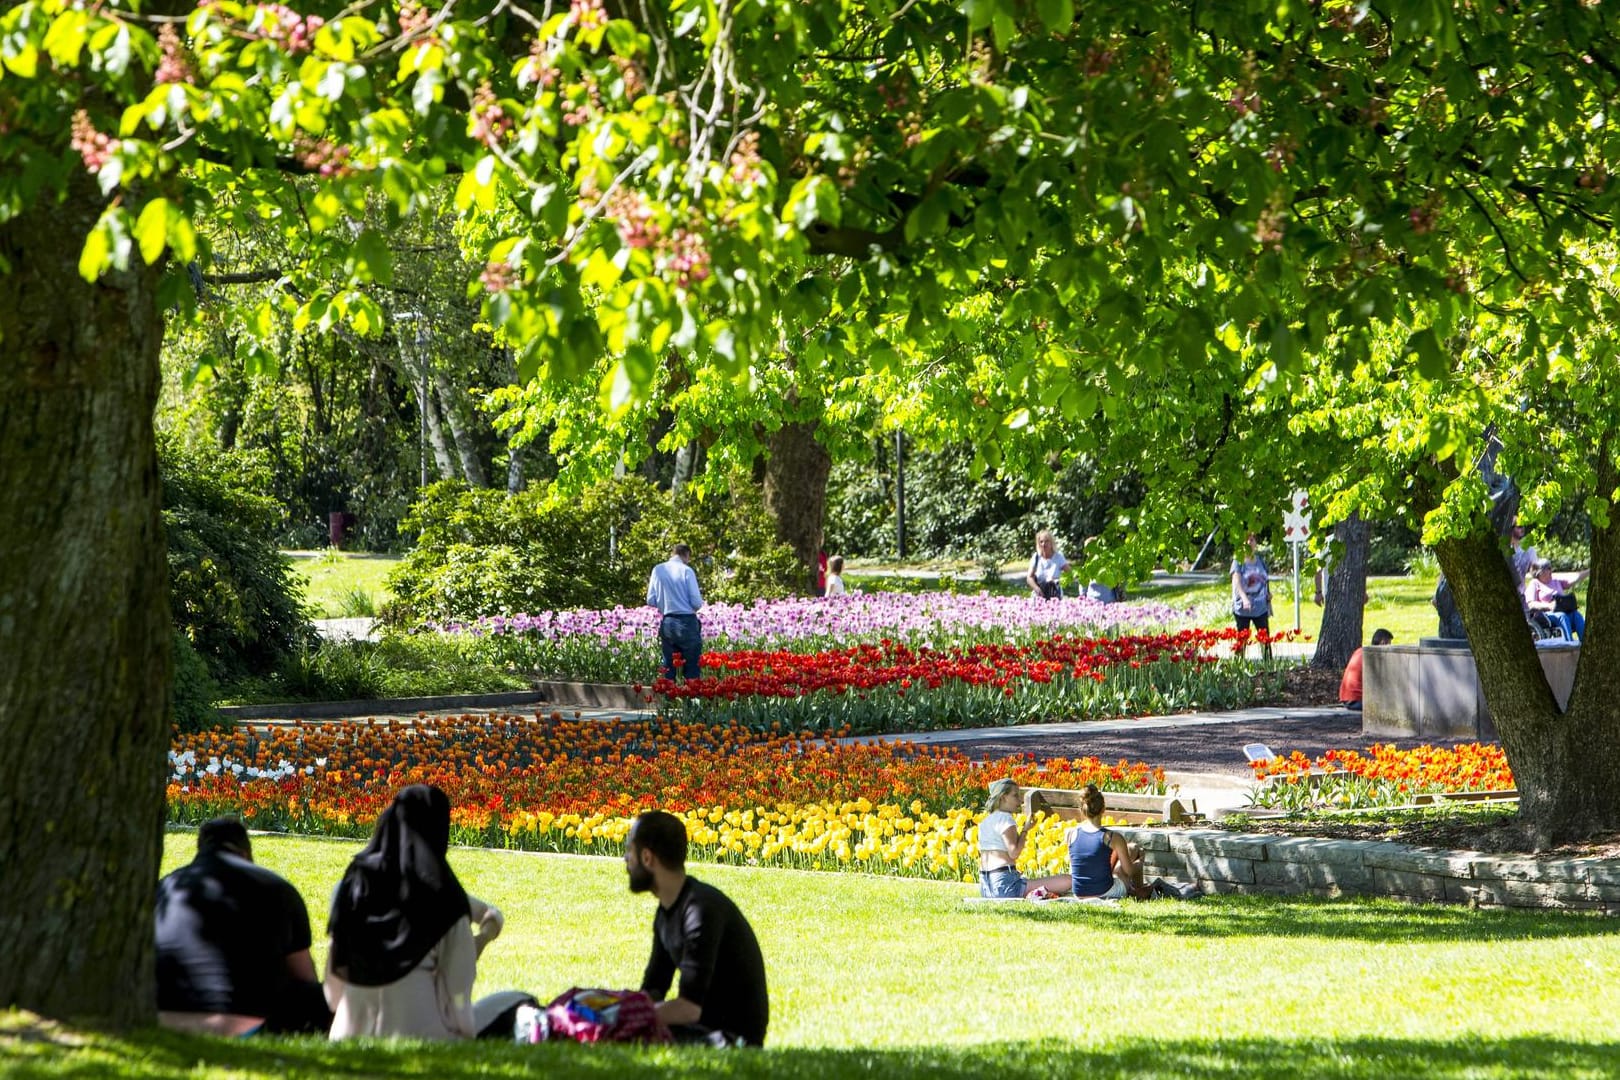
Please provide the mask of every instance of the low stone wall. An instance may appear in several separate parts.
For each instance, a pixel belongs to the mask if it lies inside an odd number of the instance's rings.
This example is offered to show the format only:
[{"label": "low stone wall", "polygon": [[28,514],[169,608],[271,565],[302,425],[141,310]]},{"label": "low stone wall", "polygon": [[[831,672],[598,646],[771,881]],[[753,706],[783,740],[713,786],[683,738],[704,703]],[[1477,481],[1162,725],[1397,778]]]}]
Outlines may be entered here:
[{"label": "low stone wall", "polygon": [[1620,859],[1579,858],[1541,859],[1448,850],[1384,842],[1321,839],[1203,830],[1120,828],[1116,830],[1142,846],[1146,876],[1196,882],[1207,892],[1322,896],[1382,896],[1413,902],[1451,903],[1485,907],[1579,909],[1620,916]]},{"label": "low stone wall", "polygon": [[[1416,645],[1387,645],[1363,650],[1364,684],[1363,735],[1408,738],[1458,738],[1494,741],[1498,737],[1480,683],[1474,657],[1468,647],[1420,643]],[[1578,645],[1536,649],[1545,676],[1561,710],[1568,702],[1580,653]]]}]

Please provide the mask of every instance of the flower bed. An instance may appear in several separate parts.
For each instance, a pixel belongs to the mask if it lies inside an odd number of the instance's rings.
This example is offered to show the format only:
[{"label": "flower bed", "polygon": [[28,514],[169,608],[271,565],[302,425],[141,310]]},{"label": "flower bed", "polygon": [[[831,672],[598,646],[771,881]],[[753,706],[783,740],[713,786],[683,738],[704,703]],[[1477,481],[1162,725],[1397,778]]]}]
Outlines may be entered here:
[{"label": "flower bed", "polygon": [[[782,650],[807,653],[888,640],[912,646],[944,649],[987,643],[1027,643],[1062,632],[1158,628],[1187,623],[1190,612],[1147,601],[1107,605],[1080,598],[1053,601],[989,595],[957,595],[935,592],[922,594],[891,593],[709,605],[702,610],[706,648],[714,650]],[[549,677],[605,682],[650,683],[659,669],[658,612],[650,607],[555,612],[490,618],[441,628],[480,636],[493,659]]]},{"label": "flower bed", "polygon": [[[420,782],[437,784],[449,794],[457,843],[557,852],[619,854],[631,817],[654,806],[680,814],[688,823],[694,859],[804,868],[841,869],[953,879],[972,878],[976,857],[977,808],[991,779],[1008,774],[1029,785],[1071,788],[1094,782],[1106,790],[1163,793],[1164,773],[1141,764],[1106,765],[1092,758],[1036,764],[1025,756],[976,765],[958,752],[906,744],[855,745],[745,729],[737,725],[571,721],[554,717],[477,716],[379,724],[336,722],[178,736],[170,753],[169,820],[191,824],[235,812],[254,828],[357,837],[367,836],[377,815],[400,786]],[[1062,864],[1050,837],[1027,854],[1028,865]]]},{"label": "flower bed", "polygon": [[1448,749],[1425,745],[1405,752],[1389,744],[1374,744],[1365,755],[1353,750],[1330,750],[1314,760],[1299,752],[1252,763],[1256,778],[1267,782],[1253,794],[1256,807],[1284,810],[1377,808],[1410,804],[1416,795],[1513,790],[1514,781],[1501,746],[1471,743]]},{"label": "flower bed", "polygon": [[879,733],[1165,713],[1198,708],[1236,708],[1252,703],[1267,677],[1280,681],[1283,662],[1244,660],[1244,648],[1254,639],[1246,630],[1188,630],[1171,633],[1109,637],[1054,636],[1023,644],[978,644],[937,649],[888,640],[811,653],[754,650],[704,652],[705,677],[688,683],[657,679],[652,688],[664,697],[659,709],[687,721],[723,719],[756,728],[779,726]]}]

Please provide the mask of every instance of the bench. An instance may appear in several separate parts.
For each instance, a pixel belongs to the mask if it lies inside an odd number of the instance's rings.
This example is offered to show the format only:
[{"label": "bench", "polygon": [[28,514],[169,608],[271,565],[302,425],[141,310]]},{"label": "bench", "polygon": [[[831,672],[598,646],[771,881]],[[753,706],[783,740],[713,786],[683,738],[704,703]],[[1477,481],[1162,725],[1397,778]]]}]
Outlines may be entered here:
[{"label": "bench", "polygon": [[[1106,817],[1127,825],[1156,824],[1177,824],[1203,820],[1203,816],[1197,813],[1195,800],[1184,800],[1168,795],[1151,795],[1104,792]],[[1024,791],[1024,814],[1031,815],[1033,799],[1038,794],[1045,800],[1048,813],[1065,820],[1079,820],[1082,792],[1070,789],[1029,788]]]}]

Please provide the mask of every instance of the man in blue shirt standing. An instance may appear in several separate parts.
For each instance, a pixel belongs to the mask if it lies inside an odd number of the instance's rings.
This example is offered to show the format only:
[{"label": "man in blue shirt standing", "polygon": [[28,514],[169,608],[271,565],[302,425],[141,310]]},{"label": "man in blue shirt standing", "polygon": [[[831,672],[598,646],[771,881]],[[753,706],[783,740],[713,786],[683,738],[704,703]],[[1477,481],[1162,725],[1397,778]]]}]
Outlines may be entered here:
[{"label": "man in blue shirt standing", "polygon": [[646,602],[662,612],[659,634],[663,657],[662,676],[671,680],[675,677],[674,654],[679,651],[683,659],[682,672],[684,679],[699,678],[702,643],[702,626],[696,613],[704,604],[695,573],[690,566],[691,550],[684,542],[672,546],[670,560],[654,567],[649,579]]}]

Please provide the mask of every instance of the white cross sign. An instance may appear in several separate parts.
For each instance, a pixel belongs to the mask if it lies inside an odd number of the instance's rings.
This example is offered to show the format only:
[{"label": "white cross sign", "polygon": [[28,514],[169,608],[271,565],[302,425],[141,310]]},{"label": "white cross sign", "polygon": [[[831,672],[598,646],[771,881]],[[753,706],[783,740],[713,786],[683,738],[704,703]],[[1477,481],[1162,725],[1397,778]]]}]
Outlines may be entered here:
[{"label": "white cross sign", "polygon": [[1308,493],[1303,490],[1297,490],[1292,493],[1289,509],[1285,512],[1283,521],[1285,542],[1293,543],[1302,543],[1309,539],[1311,514],[1308,508]]}]

